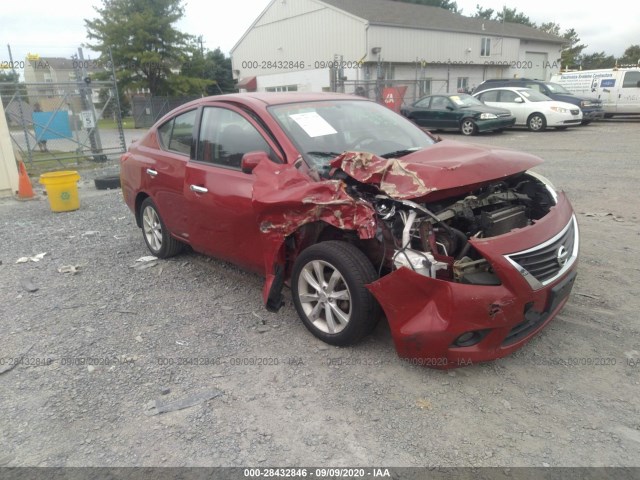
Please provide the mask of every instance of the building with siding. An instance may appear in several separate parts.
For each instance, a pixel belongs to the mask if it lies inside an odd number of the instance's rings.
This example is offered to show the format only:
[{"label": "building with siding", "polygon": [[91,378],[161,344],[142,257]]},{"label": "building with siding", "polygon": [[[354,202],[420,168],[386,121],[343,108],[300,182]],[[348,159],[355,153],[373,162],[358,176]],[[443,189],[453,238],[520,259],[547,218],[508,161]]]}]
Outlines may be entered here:
[{"label": "building with siding", "polygon": [[565,40],[528,26],[467,17],[440,8],[388,0],[273,0],[231,50],[233,70],[240,89],[247,91],[339,91],[379,98],[382,87],[404,85],[408,87],[405,100],[410,101],[425,94],[470,90],[485,79],[521,77],[549,80],[550,76],[560,70],[560,51]]}]

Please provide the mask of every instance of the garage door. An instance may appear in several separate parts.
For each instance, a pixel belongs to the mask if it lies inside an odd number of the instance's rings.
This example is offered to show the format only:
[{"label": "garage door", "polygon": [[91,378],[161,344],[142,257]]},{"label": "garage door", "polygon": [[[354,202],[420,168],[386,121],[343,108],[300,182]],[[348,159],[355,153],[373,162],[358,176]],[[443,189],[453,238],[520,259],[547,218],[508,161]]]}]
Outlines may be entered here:
[{"label": "garage door", "polygon": [[527,78],[542,80],[547,80],[546,73],[547,57],[547,53],[529,52],[525,52],[525,57],[526,65],[527,69],[524,76]]}]

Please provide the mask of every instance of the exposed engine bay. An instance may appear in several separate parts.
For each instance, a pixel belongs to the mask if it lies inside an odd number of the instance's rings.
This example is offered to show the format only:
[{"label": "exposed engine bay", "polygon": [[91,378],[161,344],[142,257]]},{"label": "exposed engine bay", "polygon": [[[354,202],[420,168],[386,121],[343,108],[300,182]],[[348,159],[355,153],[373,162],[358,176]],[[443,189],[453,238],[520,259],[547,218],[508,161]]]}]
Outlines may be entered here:
[{"label": "exposed engine bay", "polygon": [[404,266],[426,276],[463,283],[481,285],[500,285],[500,280],[493,272],[490,264],[472,246],[468,239],[489,238],[505,234],[513,230],[526,227],[546,215],[555,203],[555,193],[537,175],[525,172],[490,184],[461,196],[431,203],[417,203],[412,201],[395,199],[388,196],[362,191],[363,184],[349,186],[353,191],[374,205],[387,250],[384,256],[386,267],[391,270]]}]

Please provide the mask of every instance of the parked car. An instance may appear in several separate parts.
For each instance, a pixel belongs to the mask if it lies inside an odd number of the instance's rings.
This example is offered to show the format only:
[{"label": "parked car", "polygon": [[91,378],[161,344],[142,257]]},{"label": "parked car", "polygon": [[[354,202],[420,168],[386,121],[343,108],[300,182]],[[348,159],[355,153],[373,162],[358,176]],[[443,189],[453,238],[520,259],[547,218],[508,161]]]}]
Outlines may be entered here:
[{"label": "parked car", "polygon": [[411,106],[402,108],[401,113],[420,126],[433,130],[444,129],[453,129],[458,130],[464,135],[474,135],[480,132],[493,131],[502,131],[506,128],[513,126],[516,120],[509,110],[487,106],[468,94],[449,94],[445,95],[432,95],[421,98]]},{"label": "parked car", "polygon": [[350,345],[367,335],[375,326],[381,310],[385,313],[398,354],[422,365],[447,368],[503,357],[524,345],[559,312],[567,300],[576,276],[578,253],[578,225],[567,196],[555,191],[549,180],[529,170],[543,161],[529,154],[448,140],[440,141],[390,109],[361,97],[335,94],[251,93],[202,98],[181,106],[161,119],[121,157],[121,182],[124,197],[152,254],[163,259],[179,253],[184,245],[264,275],[263,302],[273,312],[283,305],[283,286],[289,285],[298,315],[312,334],[332,345]]},{"label": "parked car", "polygon": [[583,114],[582,124],[586,125],[595,120],[604,118],[605,112],[601,101],[593,96],[575,94],[568,90],[558,83],[523,78],[515,79],[490,79],[483,82],[474,89],[474,94],[488,89],[500,87],[509,87],[530,88],[539,92],[554,100],[572,104],[580,108]]},{"label": "parked car", "polygon": [[574,105],[556,101],[532,89],[512,87],[491,88],[473,95],[489,106],[508,108],[516,118],[516,126],[526,126],[532,131],[536,132],[543,131],[548,127],[554,127],[559,130],[563,130],[573,125],[579,125],[582,120],[582,111]]}]

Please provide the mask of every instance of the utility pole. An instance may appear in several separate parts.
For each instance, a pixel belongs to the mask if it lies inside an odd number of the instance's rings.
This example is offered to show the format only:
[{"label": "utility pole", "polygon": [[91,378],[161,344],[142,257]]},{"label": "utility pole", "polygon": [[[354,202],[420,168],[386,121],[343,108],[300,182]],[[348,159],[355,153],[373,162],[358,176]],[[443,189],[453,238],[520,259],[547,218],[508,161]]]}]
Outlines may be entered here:
[{"label": "utility pole", "polygon": [[97,128],[97,117],[92,98],[92,90],[90,86],[91,80],[87,73],[85,66],[82,48],[78,48],[78,59],[81,67],[76,72],[79,70],[81,74],[80,78],[77,78],[83,110],[91,112],[91,116],[93,119],[93,125],[87,129],[93,155],[93,160],[97,162],[103,162],[107,160],[107,156],[103,154],[102,149],[101,140]]}]

